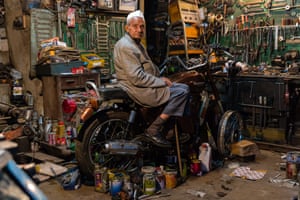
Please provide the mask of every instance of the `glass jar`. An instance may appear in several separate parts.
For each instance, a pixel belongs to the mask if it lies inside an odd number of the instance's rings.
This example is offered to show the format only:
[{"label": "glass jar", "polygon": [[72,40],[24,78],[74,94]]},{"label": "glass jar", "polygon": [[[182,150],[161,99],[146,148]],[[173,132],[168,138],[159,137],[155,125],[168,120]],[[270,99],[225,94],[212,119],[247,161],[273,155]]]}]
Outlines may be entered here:
[{"label": "glass jar", "polygon": [[151,195],[155,193],[156,184],[155,177],[153,173],[145,173],[143,177],[143,190],[144,194],[149,195]]}]

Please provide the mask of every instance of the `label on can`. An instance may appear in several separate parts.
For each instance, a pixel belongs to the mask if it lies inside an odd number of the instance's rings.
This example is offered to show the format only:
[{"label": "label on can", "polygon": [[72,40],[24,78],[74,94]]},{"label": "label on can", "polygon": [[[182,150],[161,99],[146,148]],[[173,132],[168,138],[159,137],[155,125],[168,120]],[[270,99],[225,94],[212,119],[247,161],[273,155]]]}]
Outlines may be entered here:
[{"label": "label on can", "polygon": [[48,143],[51,145],[56,145],[56,133],[54,132],[50,132],[48,135]]},{"label": "label on can", "polygon": [[105,193],[108,191],[108,177],[107,170],[106,168],[102,168],[100,169],[96,169],[94,173],[95,179],[95,191]]},{"label": "label on can", "polygon": [[144,194],[151,195],[155,193],[156,183],[155,178],[153,174],[145,174],[143,177],[143,184],[144,190]]},{"label": "label on can", "polygon": [[297,179],[297,167],[296,163],[291,162],[287,162],[286,165],[286,178],[291,179]]},{"label": "label on can", "polygon": [[165,188],[167,189],[171,189],[176,187],[177,183],[177,179],[176,177],[177,171],[173,170],[167,170],[169,171],[165,171],[165,178],[166,184]]},{"label": "label on can", "polygon": [[121,191],[122,187],[122,180],[120,178],[116,178],[116,176],[112,181],[111,179],[110,190],[111,196],[115,196],[116,195]]}]

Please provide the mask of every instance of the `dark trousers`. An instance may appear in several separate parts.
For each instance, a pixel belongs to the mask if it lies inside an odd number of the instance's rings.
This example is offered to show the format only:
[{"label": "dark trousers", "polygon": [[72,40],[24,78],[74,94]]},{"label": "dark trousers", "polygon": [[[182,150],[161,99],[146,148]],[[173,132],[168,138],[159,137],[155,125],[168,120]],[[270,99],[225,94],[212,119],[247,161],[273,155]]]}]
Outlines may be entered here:
[{"label": "dark trousers", "polygon": [[162,113],[172,116],[180,117],[184,114],[189,97],[189,91],[190,93],[189,87],[188,85],[180,83],[173,83],[173,84],[170,88],[170,96],[168,101]]}]

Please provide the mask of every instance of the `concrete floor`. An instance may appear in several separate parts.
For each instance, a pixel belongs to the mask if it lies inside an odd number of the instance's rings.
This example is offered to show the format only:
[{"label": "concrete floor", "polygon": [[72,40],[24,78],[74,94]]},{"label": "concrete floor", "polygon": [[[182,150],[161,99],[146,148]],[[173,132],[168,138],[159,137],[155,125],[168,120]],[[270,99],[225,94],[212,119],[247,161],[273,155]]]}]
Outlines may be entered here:
[{"label": "concrete floor", "polygon": [[[235,161],[227,161],[224,168],[220,168],[212,171],[203,176],[198,177],[194,176],[189,177],[187,181],[173,189],[165,189],[161,192],[164,194],[169,194],[169,196],[158,198],[154,196],[148,199],[180,200],[185,199],[200,199],[211,200],[215,199],[230,200],[258,200],[262,199],[283,200],[291,200],[297,197],[299,185],[292,184],[297,182],[285,181],[286,177],[286,170],[280,170],[281,153],[264,150],[260,150],[260,154],[256,156],[255,161],[248,162]],[[39,186],[46,196],[51,200],[69,199],[92,200],[98,199],[105,200],[112,199],[111,195],[95,192],[92,186],[83,185],[77,190],[66,191],[61,188],[60,184],[53,179],[39,184]],[[254,181],[230,176],[234,169],[228,167],[230,163],[237,163],[241,166],[246,166],[251,168],[251,170],[267,170],[266,173],[262,179]],[[200,191],[205,193],[205,196],[201,198],[187,193],[189,189]],[[273,178],[277,176],[278,183],[269,182],[270,178]]]}]

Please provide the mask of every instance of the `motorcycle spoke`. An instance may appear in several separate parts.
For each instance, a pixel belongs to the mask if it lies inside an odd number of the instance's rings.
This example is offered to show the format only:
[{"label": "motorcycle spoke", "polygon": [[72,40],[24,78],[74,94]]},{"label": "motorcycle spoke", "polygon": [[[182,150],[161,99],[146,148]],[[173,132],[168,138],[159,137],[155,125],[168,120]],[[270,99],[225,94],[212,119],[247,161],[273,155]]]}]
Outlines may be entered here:
[{"label": "motorcycle spoke", "polygon": [[219,125],[218,138],[218,147],[219,151],[223,156],[227,156],[230,155],[231,151],[231,145],[236,142],[240,141],[242,137],[242,127],[243,129],[242,123],[243,123],[241,118],[238,113],[237,113],[233,111],[227,111],[223,116],[221,120]]}]

